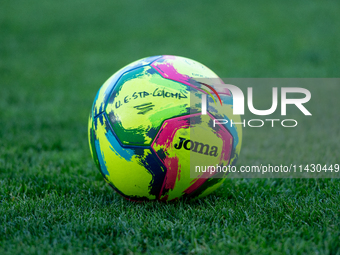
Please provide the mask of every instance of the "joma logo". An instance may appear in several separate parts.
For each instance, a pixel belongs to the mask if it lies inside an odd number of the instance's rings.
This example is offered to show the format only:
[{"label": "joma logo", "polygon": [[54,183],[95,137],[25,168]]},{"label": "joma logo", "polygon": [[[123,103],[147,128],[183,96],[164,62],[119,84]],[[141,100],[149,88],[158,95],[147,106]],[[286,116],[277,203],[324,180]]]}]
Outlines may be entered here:
[{"label": "joma logo", "polygon": [[211,146],[211,147],[207,144],[199,143],[201,142],[192,141],[188,139],[180,137],[179,136],[180,141],[173,146],[177,149],[181,149],[182,147],[187,150],[191,150],[198,153],[216,157],[218,156],[217,150],[219,149],[215,146]]}]

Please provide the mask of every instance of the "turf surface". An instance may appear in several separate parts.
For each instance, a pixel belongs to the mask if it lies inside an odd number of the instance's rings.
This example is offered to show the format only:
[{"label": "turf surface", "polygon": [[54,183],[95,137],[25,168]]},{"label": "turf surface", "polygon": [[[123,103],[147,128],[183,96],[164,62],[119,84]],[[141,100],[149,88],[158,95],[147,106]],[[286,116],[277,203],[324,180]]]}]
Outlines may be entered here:
[{"label": "turf surface", "polygon": [[[246,1],[170,1],[163,3],[156,1],[22,1],[3,0],[0,11],[0,254],[84,254],[137,253],[265,254],[285,253],[292,254],[340,254],[340,179],[230,179],[217,191],[207,198],[194,202],[183,201],[173,204],[149,203],[137,204],[126,201],[114,193],[104,182],[90,156],[87,140],[87,117],[96,92],[101,84],[117,69],[139,58],[161,54],[170,54],[188,57],[204,63],[222,77],[339,77],[340,55],[339,11],[340,5],[338,1],[260,1],[250,4]],[[278,129],[268,138],[265,133],[259,134],[252,130],[245,130],[239,164],[250,165],[262,159],[274,159],[287,163],[299,156],[304,160],[322,159],[330,163],[339,160],[339,136],[336,102],[339,86],[319,95],[321,101],[312,107],[323,118],[321,124],[305,129],[308,135],[282,136]],[[316,142],[309,137],[317,133]],[[305,141],[309,146],[301,146]]]}]

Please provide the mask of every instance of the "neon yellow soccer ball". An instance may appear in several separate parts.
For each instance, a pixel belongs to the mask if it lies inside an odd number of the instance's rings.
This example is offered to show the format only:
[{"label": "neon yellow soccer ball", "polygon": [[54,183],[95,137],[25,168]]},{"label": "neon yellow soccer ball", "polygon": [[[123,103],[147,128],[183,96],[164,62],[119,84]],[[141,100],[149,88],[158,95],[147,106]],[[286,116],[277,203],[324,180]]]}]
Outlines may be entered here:
[{"label": "neon yellow soccer ball", "polygon": [[[132,63],[119,70],[106,81],[99,90],[94,100],[89,119],[88,129],[90,150],[93,158],[104,178],[114,190],[127,199],[136,201],[151,200],[169,201],[181,198],[199,198],[207,195],[219,187],[225,179],[203,173],[192,178],[191,171],[195,159],[201,165],[218,165],[222,166],[235,165],[240,152],[242,139],[242,126],[238,124],[213,125],[215,119],[228,119],[233,118],[234,122],[241,122],[240,116],[232,115],[232,95],[228,90],[217,93],[212,86],[199,82],[201,78],[210,78],[219,80],[218,76],[207,67],[191,59],[175,56],[164,55],[145,58]],[[208,99],[204,115],[202,109],[202,94]]]}]

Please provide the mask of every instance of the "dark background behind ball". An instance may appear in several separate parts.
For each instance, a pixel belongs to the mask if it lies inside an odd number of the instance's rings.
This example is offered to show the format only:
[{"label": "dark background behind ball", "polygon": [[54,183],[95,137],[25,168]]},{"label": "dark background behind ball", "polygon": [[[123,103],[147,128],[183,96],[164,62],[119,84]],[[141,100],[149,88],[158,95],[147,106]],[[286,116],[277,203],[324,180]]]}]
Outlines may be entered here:
[{"label": "dark background behind ball", "polygon": [[[339,199],[340,182],[335,179],[241,179],[227,180],[223,187],[206,199],[191,203],[163,204],[154,203],[140,204],[129,203],[117,195],[106,185],[91,159],[87,141],[87,118],[95,94],[103,82],[119,68],[137,59],[158,54],[170,54],[188,57],[203,63],[223,77],[339,77],[340,56],[339,1],[234,1],[173,1],[162,3],[158,1],[15,1],[3,0],[0,10],[0,250],[2,254],[45,252],[52,250],[56,253],[129,253],[133,252],[210,253],[262,253],[282,252],[329,253],[339,251]],[[251,155],[251,145],[263,143],[263,137],[249,130],[244,137],[239,164],[248,165],[255,160]],[[335,131],[316,143],[309,143],[312,150],[323,150],[328,147],[329,136],[338,141],[340,133]],[[284,138],[260,147],[266,157],[276,158],[275,147],[286,143]],[[327,116],[329,105],[322,103],[317,106]],[[322,102],[326,102],[331,95],[323,94]],[[283,150],[290,158],[290,150]],[[332,146],[332,152],[340,150]],[[321,124],[318,131],[324,132]]]}]

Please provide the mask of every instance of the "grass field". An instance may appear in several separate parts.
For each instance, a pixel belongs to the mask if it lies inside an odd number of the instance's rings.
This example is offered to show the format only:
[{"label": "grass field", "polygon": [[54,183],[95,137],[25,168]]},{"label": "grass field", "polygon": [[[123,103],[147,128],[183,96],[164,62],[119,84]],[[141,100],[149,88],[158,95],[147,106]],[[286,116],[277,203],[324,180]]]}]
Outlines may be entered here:
[{"label": "grass field", "polygon": [[[162,3],[158,1],[43,1],[3,0],[0,11],[0,254],[128,254],[137,253],[164,254],[168,253],[189,254],[340,254],[340,179],[227,179],[221,188],[206,198],[194,202],[162,203],[130,203],[114,193],[104,180],[92,161],[87,143],[87,117],[96,92],[104,81],[119,68],[139,58],[161,54],[169,54],[189,57],[205,64],[222,77],[339,77],[340,55],[339,15],[340,1],[257,1],[251,4],[247,1],[170,1]],[[269,134],[249,129],[245,130],[239,164],[250,165],[262,159],[288,163],[293,160],[323,160],[330,163],[339,163],[340,141],[338,106],[340,87],[332,87],[318,95],[318,102],[310,106],[322,122],[318,125],[312,124],[287,137],[279,129]]]}]

